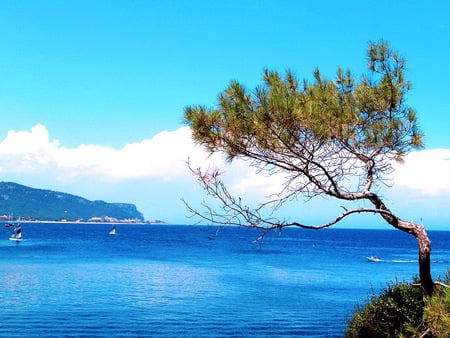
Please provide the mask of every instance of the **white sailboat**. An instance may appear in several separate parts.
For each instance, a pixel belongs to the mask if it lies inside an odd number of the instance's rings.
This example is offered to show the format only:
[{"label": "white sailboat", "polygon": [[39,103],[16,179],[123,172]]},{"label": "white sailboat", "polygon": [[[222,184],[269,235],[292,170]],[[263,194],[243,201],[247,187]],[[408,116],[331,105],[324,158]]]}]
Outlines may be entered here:
[{"label": "white sailboat", "polygon": [[17,242],[22,241],[22,234],[21,225],[20,223],[15,226],[11,235],[9,239],[10,241],[14,241]]},{"label": "white sailboat", "polygon": [[113,225],[109,233],[111,235],[115,235],[116,234],[116,230],[115,225]]}]

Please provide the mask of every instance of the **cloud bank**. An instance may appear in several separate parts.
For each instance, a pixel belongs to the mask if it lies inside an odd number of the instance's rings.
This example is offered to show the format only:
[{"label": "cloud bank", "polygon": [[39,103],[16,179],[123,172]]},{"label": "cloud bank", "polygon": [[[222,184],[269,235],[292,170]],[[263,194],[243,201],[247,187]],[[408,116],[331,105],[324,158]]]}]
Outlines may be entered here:
[{"label": "cloud bank", "polygon": [[103,146],[83,144],[75,148],[69,148],[62,146],[58,140],[51,139],[47,128],[41,124],[37,124],[28,131],[10,131],[6,137],[0,144],[0,156],[5,160],[0,163],[0,173],[12,172],[19,173],[53,173],[57,179],[79,178],[84,176],[97,177],[103,180],[116,181],[123,181],[138,178],[155,178],[169,180],[187,171],[186,161],[189,157],[195,162],[202,162],[207,161],[207,154],[191,140],[189,127],[184,127],[172,132],[164,131],[151,138],[128,144],[119,149]]},{"label": "cloud bank", "polygon": [[404,163],[395,164],[395,170],[394,179],[395,185],[410,188],[426,195],[436,195],[450,192],[450,149],[431,149],[411,153],[406,157]]},{"label": "cloud bank", "polygon": [[[183,127],[173,131],[163,131],[151,138],[128,144],[118,149],[103,146],[83,144],[75,148],[64,147],[58,140],[51,138],[45,125],[37,124],[27,131],[10,131],[0,144],[0,174],[15,173],[19,176],[28,174],[43,175],[59,180],[79,180],[86,178],[112,182],[120,182],[136,179],[152,179],[171,180],[185,176],[191,178],[186,163],[188,157],[195,166],[207,167],[213,165],[222,167],[225,161],[219,156],[209,157],[205,151],[193,143],[189,127]],[[394,185],[412,189],[424,194],[433,194],[450,193],[450,149],[432,149],[415,152],[408,155],[403,164],[395,164]],[[277,178],[269,182],[265,177],[259,176],[244,162],[238,162],[225,169],[228,181],[232,182],[233,190],[241,193],[245,190],[257,190],[266,195],[274,192],[275,187],[279,188],[281,183]]]}]

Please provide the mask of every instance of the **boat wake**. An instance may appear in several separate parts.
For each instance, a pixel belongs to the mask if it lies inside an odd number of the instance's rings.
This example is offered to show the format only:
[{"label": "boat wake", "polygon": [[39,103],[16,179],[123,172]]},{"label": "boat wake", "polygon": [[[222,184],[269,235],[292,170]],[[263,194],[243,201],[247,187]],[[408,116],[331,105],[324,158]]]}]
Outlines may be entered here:
[{"label": "boat wake", "polygon": [[[380,258],[376,256],[369,256],[371,257],[367,257],[368,262],[375,262],[394,263],[417,263],[418,261],[417,259],[407,260],[396,259],[390,260],[385,260]],[[450,261],[445,260],[441,260],[437,259],[439,260],[433,260],[430,262],[435,263],[449,263]]]}]

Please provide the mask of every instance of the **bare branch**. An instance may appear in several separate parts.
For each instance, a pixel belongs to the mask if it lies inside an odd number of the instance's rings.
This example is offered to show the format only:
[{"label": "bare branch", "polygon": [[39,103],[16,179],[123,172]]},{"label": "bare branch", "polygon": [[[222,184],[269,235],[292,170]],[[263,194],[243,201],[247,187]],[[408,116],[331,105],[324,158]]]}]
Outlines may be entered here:
[{"label": "bare branch", "polygon": [[447,288],[450,288],[450,285],[448,285],[439,281],[435,281],[434,284],[440,286]]},{"label": "bare branch", "polygon": [[251,208],[247,205],[243,205],[241,198],[235,198],[227,189],[225,185],[220,179],[220,171],[214,169],[211,173],[203,172],[199,168],[193,169],[188,161],[189,170],[198,178],[201,185],[210,197],[219,201],[219,211],[204,201],[202,205],[204,209],[203,213],[192,207],[186,200],[181,199],[191,214],[190,217],[198,217],[202,220],[211,223],[221,225],[230,225],[252,227],[265,230],[279,229],[285,227],[291,227],[293,226],[308,229],[320,229],[329,227],[336,224],[351,214],[367,213],[381,214],[385,217],[395,217],[389,210],[380,208],[358,208],[349,210],[343,206],[344,212],[332,220],[326,223],[318,225],[310,225],[297,222],[290,222],[272,217],[263,217],[261,213],[266,208],[284,201],[284,198],[277,198],[261,204],[255,208]]}]

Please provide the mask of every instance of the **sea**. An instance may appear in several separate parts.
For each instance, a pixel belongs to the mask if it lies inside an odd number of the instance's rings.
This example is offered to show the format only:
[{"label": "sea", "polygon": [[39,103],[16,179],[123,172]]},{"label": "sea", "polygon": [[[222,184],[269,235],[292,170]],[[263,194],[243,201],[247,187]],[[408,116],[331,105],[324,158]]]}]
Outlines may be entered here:
[{"label": "sea", "polygon": [[[116,224],[117,235],[110,235],[111,224],[57,223],[22,223],[23,242],[15,243],[8,240],[11,228],[0,228],[0,337],[342,337],[346,326],[355,308],[392,281],[411,281],[418,271],[416,242],[413,237],[396,230],[326,229],[319,231],[296,229],[269,232],[262,240],[257,240],[262,233],[248,228],[154,224]],[[450,266],[450,231],[429,231],[432,242],[432,272],[434,277],[445,275]],[[367,256],[380,256],[381,262],[368,262]]]}]

